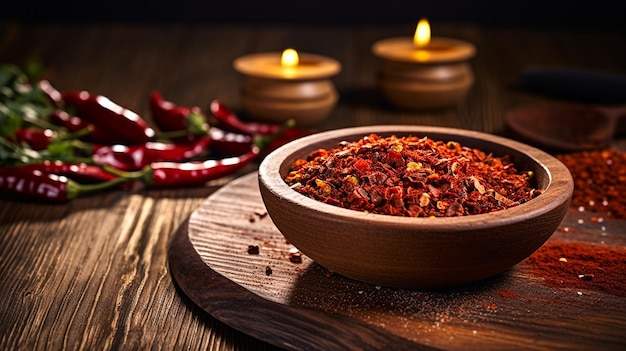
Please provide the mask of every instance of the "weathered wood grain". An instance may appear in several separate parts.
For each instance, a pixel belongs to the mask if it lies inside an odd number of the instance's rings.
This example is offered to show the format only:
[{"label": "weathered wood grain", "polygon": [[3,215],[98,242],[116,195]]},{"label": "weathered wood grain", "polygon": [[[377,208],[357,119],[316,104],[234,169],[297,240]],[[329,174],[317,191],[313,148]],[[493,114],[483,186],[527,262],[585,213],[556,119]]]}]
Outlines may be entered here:
[{"label": "weathered wood grain", "polygon": [[[176,233],[169,251],[172,274],[185,293],[202,308],[222,321],[255,337],[288,349],[342,350],[347,349],[418,349],[431,347],[451,350],[558,349],[614,349],[626,346],[622,333],[626,328],[626,298],[595,291],[584,291],[581,297],[573,287],[553,288],[542,283],[543,276],[538,276],[528,262],[522,262],[508,272],[475,284],[456,288],[432,291],[390,288],[362,283],[332,274],[303,255],[301,263],[293,263],[288,256],[293,246],[284,239],[269,217],[263,215],[264,206],[259,192],[256,172],[230,182],[213,194],[193,212],[188,222]],[[626,238],[617,233],[625,230],[624,223],[618,225],[607,238],[617,245]],[[572,239],[558,232],[550,241],[556,243]],[[597,236],[583,233],[580,242],[595,242]],[[248,254],[248,246],[257,246],[260,254]],[[316,337],[324,339],[327,343],[311,345]],[[572,213],[568,221],[579,217],[578,213]]]}]

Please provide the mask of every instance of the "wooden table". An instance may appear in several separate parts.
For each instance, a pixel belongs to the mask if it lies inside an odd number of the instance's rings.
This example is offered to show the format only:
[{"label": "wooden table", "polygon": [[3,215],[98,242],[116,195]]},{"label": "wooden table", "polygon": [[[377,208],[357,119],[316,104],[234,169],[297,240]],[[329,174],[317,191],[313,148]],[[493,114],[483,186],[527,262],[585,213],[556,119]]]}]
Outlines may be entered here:
[{"label": "wooden table", "polygon": [[[22,63],[29,58],[39,60],[48,68],[53,83],[61,90],[86,90],[103,94],[149,119],[148,97],[151,90],[160,90],[166,99],[185,105],[207,106],[211,99],[220,99],[235,110],[239,109],[238,91],[242,80],[230,66],[235,58],[248,53],[280,50],[288,46],[333,57],[342,62],[343,70],[334,80],[341,96],[339,105],[321,129],[378,124],[420,124],[463,128],[502,134],[504,115],[507,109],[526,103],[552,100],[521,90],[517,84],[520,69],[533,65],[566,66],[626,73],[626,35],[617,32],[561,29],[542,30],[526,29],[484,28],[469,24],[433,23],[438,34],[472,41],[479,52],[473,63],[477,81],[466,101],[459,106],[445,110],[415,113],[396,111],[382,102],[375,89],[378,61],[370,52],[371,43],[381,38],[411,33],[411,26],[312,27],[205,25],[182,26],[84,25],[25,25],[6,23],[0,26],[0,62]],[[269,350],[275,347],[229,327],[201,309],[179,289],[173,280],[168,265],[168,249],[174,233],[207,198],[226,183],[255,169],[253,165],[235,175],[208,184],[204,187],[156,190],[134,189],[130,191],[117,190],[77,199],[65,205],[56,205],[0,200],[0,349],[160,349]]]}]

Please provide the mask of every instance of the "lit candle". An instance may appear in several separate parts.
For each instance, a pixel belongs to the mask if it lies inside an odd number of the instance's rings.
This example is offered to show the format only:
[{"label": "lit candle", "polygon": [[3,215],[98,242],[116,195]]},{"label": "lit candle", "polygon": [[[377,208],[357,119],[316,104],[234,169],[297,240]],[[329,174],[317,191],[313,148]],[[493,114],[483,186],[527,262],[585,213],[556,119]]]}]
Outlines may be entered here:
[{"label": "lit candle", "polygon": [[338,95],[334,86],[329,78],[339,73],[341,69],[340,63],[332,58],[314,54],[300,53],[293,49],[286,49],[282,53],[278,52],[251,54],[236,59],[233,64],[234,69],[248,78],[241,91],[242,104],[245,111],[251,118],[273,122],[281,122],[293,118],[299,126],[313,126],[323,121],[330,113],[338,100]]},{"label": "lit candle", "polygon": [[474,57],[476,53],[476,49],[474,45],[468,42],[451,38],[437,37],[431,37],[430,25],[425,18],[418,22],[414,37],[397,37],[384,39],[377,42],[372,46],[372,52],[383,61],[380,80],[380,87],[383,94],[391,104],[407,109],[435,108],[450,105],[462,100],[473,83],[474,78],[467,61]]},{"label": "lit candle", "polygon": [[376,56],[386,59],[407,62],[432,63],[438,63],[460,61],[464,61],[472,58],[475,54],[476,50],[474,45],[468,42],[450,38],[438,37],[431,37],[430,25],[425,18],[419,21],[413,38],[407,37],[399,37],[384,39],[377,42],[373,45],[372,50]]},{"label": "lit candle", "polygon": [[248,76],[275,79],[298,80],[320,79],[330,77],[339,73],[341,67],[338,61],[324,56],[303,53],[299,55],[295,49],[285,49],[282,54],[280,52],[252,54],[241,57],[235,60],[234,67],[237,71]]}]

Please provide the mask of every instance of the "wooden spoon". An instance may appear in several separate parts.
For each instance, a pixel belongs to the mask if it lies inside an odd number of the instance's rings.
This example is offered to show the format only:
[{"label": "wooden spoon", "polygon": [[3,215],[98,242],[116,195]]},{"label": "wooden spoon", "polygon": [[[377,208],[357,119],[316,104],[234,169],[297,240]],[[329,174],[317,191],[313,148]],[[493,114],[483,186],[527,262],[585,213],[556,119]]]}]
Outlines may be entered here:
[{"label": "wooden spoon", "polygon": [[626,118],[626,106],[613,107],[563,103],[555,103],[551,104],[542,104],[518,107],[509,111],[506,116],[506,125],[512,132],[525,141],[536,146],[557,151],[577,151],[601,148],[609,145],[617,132],[620,119]]}]

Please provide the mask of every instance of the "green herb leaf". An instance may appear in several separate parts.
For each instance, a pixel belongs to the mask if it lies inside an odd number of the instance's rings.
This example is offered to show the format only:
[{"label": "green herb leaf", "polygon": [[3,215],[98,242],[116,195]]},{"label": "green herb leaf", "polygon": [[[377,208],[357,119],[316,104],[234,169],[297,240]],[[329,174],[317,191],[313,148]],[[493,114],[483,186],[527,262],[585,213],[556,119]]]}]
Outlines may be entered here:
[{"label": "green herb leaf", "polygon": [[0,65],[0,87],[7,87],[11,86],[16,79],[20,76],[21,72],[18,66],[6,64],[4,65]]},{"label": "green herb leaf", "polygon": [[17,166],[35,162],[42,159],[40,154],[36,151],[29,148],[20,147],[19,145],[12,143],[5,138],[0,137],[0,166],[6,167],[13,166]]},{"label": "green herb leaf", "polygon": [[32,85],[26,72],[28,71],[30,75],[34,77],[41,72],[41,68],[32,62],[23,72],[18,66],[8,64],[0,66],[0,136],[9,137],[20,127],[26,124],[34,125],[46,129],[60,130],[61,128],[49,122],[49,116],[54,109],[54,105],[48,98],[46,94],[36,85]]},{"label": "green herb leaf", "polygon": [[17,130],[21,127],[22,123],[21,117],[4,104],[0,102],[0,136],[5,137],[9,137],[14,135]]},{"label": "green herb leaf", "polygon": [[64,141],[53,141],[48,145],[47,149],[47,153],[51,156],[55,158],[70,158],[74,156],[74,151],[75,149],[73,143]]},{"label": "green herb leaf", "polygon": [[23,70],[26,75],[30,81],[36,81],[40,80],[43,75],[44,71],[44,68],[42,64],[36,61],[28,61],[24,66]]}]

